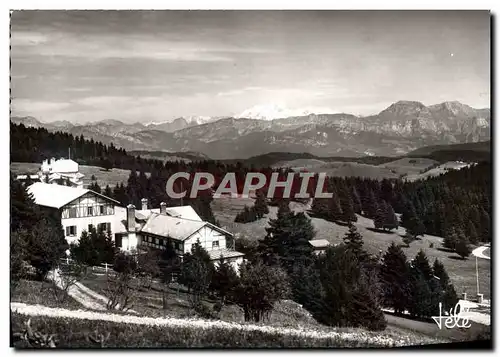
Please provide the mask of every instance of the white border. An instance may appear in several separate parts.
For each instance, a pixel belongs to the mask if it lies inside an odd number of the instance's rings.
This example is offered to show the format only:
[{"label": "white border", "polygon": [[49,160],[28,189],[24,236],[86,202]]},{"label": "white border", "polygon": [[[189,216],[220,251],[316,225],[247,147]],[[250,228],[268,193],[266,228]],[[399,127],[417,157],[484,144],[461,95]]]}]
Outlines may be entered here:
[{"label": "white border", "polygon": [[[6,116],[2,121],[0,146],[2,145],[0,152],[2,173],[0,174],[1,210],[1,216],[3,220],[1,240],[3,259],[1,259],[2,265],[2,283],[3,291],[1,297],[2,328],[1,332],[3,352],[13,354],[15,350],[8,348],[9,324],[9,311],[7,307],[9,299],[9,252],[8,243],[10,220],[8,220],[10,208],[9,197],[9,132],[8,118],[9,114],[9,9],[178,9],[342,9],[346,10],[361,9],[404,9],[408,10],[443,9],[464,9],[492,10],[493,14],[497,14],[498,2],[481,0],[469,1],[438,1],[434,0],[406,1],[391,1],[377,2],[353,0],[334,3],[325,1],[311,0],[298,2],[286,1],[189,1],[154,1],[150,0],[132,1],[77,0],[73,1],[55,1],[51,0],[39,1],[34,0],[28,1],[7,1],[2,2],[0,17],[1,30],[0,35],[2,54],[0,58],[0,80],[2,112]],[[500,211],[494,206],[495,218],[492,222],[499,222]],[[498,95],[495,90],[491,92],[496,95],[491,99],[497,104]],[[438,352],[421,351],[427,356],[437,354]],[[261,350],[254,352],[260,355],[270,353]],[[131,352],[136,355],[142,354],[140,350]],[[499,195],[498,188],[495,193],[495,202]],[[495,49],[498,44],[497,36],[495,36]],[[493,123],[497,120],[494,109]],[[496,159],[498,153],[495,146],[494,150]],[[498,264],[496,264],[494,275],[498,270]],[[498,296],[496,288],[494,296]],[[499,336],[496,332],[494,340]],[[492,132],[492,138],[497,136]],[[333,353],[343,353],[337,350]],[[169,354],[176,353],[170,350]],[[493,330],[498,332],[498,327]],[[494,124],[495,128],[500,124]],[[496,171],[494,176],[498,178]],[[89,351],[81,351],[85,354]]]}]

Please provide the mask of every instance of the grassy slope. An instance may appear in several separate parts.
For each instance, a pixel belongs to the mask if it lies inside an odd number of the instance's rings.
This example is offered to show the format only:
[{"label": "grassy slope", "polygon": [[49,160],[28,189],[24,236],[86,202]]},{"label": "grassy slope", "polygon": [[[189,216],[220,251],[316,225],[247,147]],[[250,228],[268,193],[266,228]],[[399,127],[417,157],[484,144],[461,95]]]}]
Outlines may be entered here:
[{"label": "grassy slope", "polygon": [[[400,331],[370,332],[358,329],[342,329],[338,331],[341,335],[325,337],[316,337],[291,334],[277,330],[249,330],[234,328],[230,329],[217,327],[203,328],[188,325],[184,326],[153,326],[119,323],[95,320],[87,320],[53,317],[31,317],[31,327],[37,332],[56,335],[55,340],[59,348],[194,348],[260,348],[339,347],[343,348],[362,347],[382,347],[387,346],[387,341],[392,341],[400,345],[416,345],[443,342],[437,339],[425,337],[418,334],[404,333]],[[17,313],[11,313],[12,328],[13,332],[22,332],[28,317]],[[109,336],[103,345],[91,341],[87,336],[106,335],[108,332]],[[31,348],[23,340],[14,339],[14,348]]]},{"label": "grassy slope", "polygon": [[82,309],[83,307],[74,299],[67,295],[63,302],[56,301],[51,283],[31,280],[25,280],[23,279],[15,289],[11,289],[11,302],[22,302],[27,304],[42,305],[52,307],[59,307],[69,309]]},{"label": "grassy slope", "polygon": [[434,167],[429,170],[422,173],[418,173],[410,174],[404,178],[404,180],[413,181],[425,179],[431,177],[435,177],[446,173],[450,170],[459,170],[469,165],[468,164],[455,161],[448,161],[436,167]]},{"label": "grassy slope", "polygon": [[[100,167],[95,166],[79,165],[80,172],[86,176],[82,179],[85,187],[90,184],[92,175],[94,175],[100,187],[104,189],[107,184],[112,187],[121,182],[126,183],[130,174],[130,170],[126,170],[113,168],[109,171],[106,171]],[[40,164],[36,163],[23,163],[13,162],[10,167],[14,175],[30,173],[35,174],[40,168]]]},{"label": "grassy slope", "polygon": [[[413,259],[420,249],[424,250],[432,265],[436,257],[443,263],[458,293],[466,292],[468,296],[476,296],[476,275],[475,260],[472,256],[465,260],[458,259],[458,254],[442,250],[441,238],[436,236],[424,235],[422,239],[412,243],[409,248],[402,248],[409,259]],[[225,226],[238,235],[254,240],[263,239],[266,233],[264,228],[268,226],[268,219],[276,217],[277,207],[270,207],[270,214],[260,220],[246,224],[240,223],[234,223],[234,217],[242,208],[243,204],[252,205],[252,199],[233,199],[225,197],[213,200],[212,208],[216,217],[223,227]],[[391,233],[383,233],[370,230],[370,228],[374,228],[373,221],[364,217],[358,216],[357,227],[364,239],[366,249],[372,254],[376,254],[380,251],[385,252],[392,241],[401,244],[405,229],[401,227]],[[316,232],[316,239],[325,239],[334,244],[341,243],[348,228],[319,218],[312,218],[312,222]],[[489,299],[491,284],[491,267],[490,260],[478,259],[479,282],[480,292],[484,294],[485,298]],[[292,202],[291,207],[294,211],[306,211],[307,206]],[[431,242],[434,247],[430,248]]]}]

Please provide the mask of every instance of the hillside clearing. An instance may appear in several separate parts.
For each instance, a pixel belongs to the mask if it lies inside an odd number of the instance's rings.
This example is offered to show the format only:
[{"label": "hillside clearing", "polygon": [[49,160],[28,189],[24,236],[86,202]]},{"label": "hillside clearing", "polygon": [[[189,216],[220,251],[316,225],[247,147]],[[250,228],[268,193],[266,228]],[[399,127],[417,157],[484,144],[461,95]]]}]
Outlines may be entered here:
[{"label": "hillside clearing", "polygon": [[417,173],[406,176],[403,180],[410,181],[415,181],[429,178],[430,177],[435,177],[446,173],[451,170],[458,170],[462,169],[471,165],[471,163],[468,163],[456,161],[449,161],[429,170],[422,173]]},{"label": "hillside clearing", "polygon": [[[443,263],[459,295],[464,292],[470,297],[477,296],[475,260],[472,256],[465,260],[461,260],[456,253],[450,252],[442,248],[442,238],[430,235],[425,235],[420,239],[412,242],[409,248],[402,248],[409,259],[413,259],[421,248],[428,257],[431,264],[437,259]],[[251,205],[254,200],[248,199],[217,198],[212,203],[212,208],[215,216],[223,226],[229,229],[239,237],[245,237],[251,240],[259,240],[265,237],[269,219],[276,219],[277,207],[269,207],[270,213],[263,218],[246,224],[234,222],[234,217],[242,208],[244,204]],[[406,232],[405,228],[401,227],[389,233],[374,231],[374,225],[373,220],[357,215],[358,219],[355,225],[364,238],[365,249],[372,254],[384,254],[393,240],[397,244],[403,244],[402,237]],[[315,239],[326,239],[332,244],[340,244],[349,228],[323,219],[312,217],[311,221],[316,231]],[[487,300],[490,296],[491,280],[491,267],[490,260],[478,259],[479,285],[480,291]],[[308,206],[293,201],[290,205],[291,209],[297,212],[307,210]],[[433,243],[433,248],[429,247]]]},{"label": "hillside clearing", "polygon": [[[107,171],[100,167],[95,166],[79,165],[79,171],[86,176],[83,179],[84,187],[86,187],[92,183],[91,177],[94,175],[99,186],[103,189],[108,185],[113,187],[120,183],[126,184],[130,174],[130,170],[119,169],[115,168]],[[29,173],[36,174],[40,168],[40,163],[25,163],[13,162],[10,166],[11,172],[15,175],[19,175]],[[145,174],[149,177],[149,172]]]}]

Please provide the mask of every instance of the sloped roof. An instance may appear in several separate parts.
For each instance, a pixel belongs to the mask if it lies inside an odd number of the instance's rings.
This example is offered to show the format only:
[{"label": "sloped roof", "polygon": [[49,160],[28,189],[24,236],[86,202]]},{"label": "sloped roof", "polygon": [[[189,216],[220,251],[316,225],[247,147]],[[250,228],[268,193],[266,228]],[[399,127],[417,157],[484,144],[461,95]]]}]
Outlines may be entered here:
[{"label": "sloped roof", "polygon": [[220,249],[218,250],[214,250],[208,251],[211,260],[218,260],[221,258],[221,254],[223,258],[231,258],[243,256],[246,254],[236,251],[234,251],[226,249]]},{"label": "sloped roof", "polygon": [[87,193],[91,193],[119,204],[119,202],[108,197],[88,189],[67,186],[55,184],[49,184],[40,182],[36,182],[27,188],[28,193],[32,194],[36,204],[43,206],[50,207],[58,209]]},{"label": "sloped roof", "polygon": [[330,244],[327,240],[323,239],[320,239],[316,240],[310,240],[309,242],[313,247],[318,248],[325,248],[329,246]]},{"label": "sloped roof", "polygon": [[206,225],[207,222],[190,220],[154,213],[152,213],[145,225],[142,227],[141,231],[145,233],[150,233],[158,236],[169,237],[178,240],[184,240]]},{"label": "sloped roof", "polygon": [[193,208],[189,205],[185,206],[166,207],[166,213],[171,216],[186,219],[198,221],[202,221],[202,220]]}]

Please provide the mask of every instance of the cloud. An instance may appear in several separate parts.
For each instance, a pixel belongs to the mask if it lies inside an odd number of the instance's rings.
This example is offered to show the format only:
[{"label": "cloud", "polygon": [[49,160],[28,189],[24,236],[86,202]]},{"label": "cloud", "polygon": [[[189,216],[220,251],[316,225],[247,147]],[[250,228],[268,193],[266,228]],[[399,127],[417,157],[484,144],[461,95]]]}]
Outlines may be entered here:
[{"label": "cloud", "polygon": [[158,35],[150,36],[125,34],[120,37],[107,34],[85,34],[59,33],[47,30],[47,32],[13,31],[11,39],[12,55],[18,57],[31,57],[35,58],[40,56],[52,58],[56,56],[72,58],[83,58],[95,61],[101,59],[145,59],[167,61],[207,62],[232,62],[241,54],[259,54],[272,53],[273,50],[249,46],[233,45],[213,42],[209,43],[200,41],[173,40],[164,35]]},{"label": "cloud", "polygon": [[61,110],[67,108],[72,104],[63,102],[39,101],[24,99],[18,99],[14,98],[12,101],[12,110],[20,113],[24,113],[31,114],[39,112],[48,112]]}]

